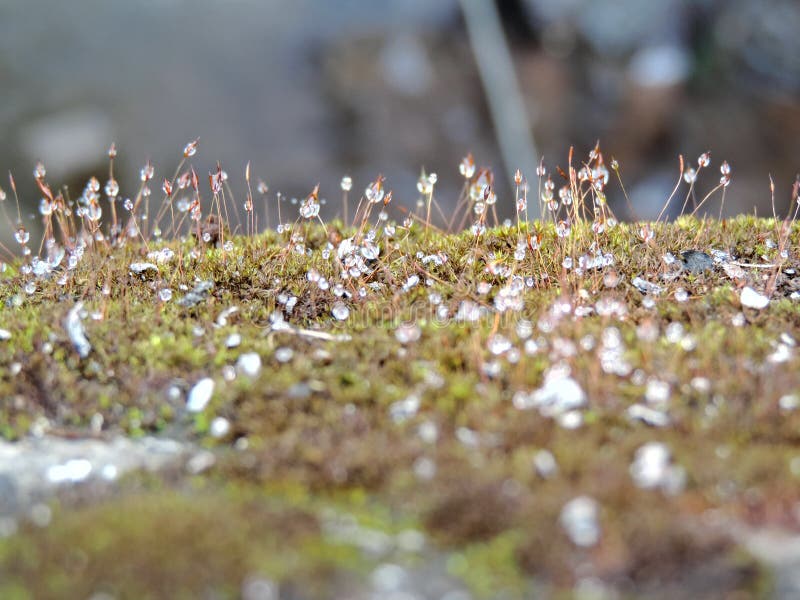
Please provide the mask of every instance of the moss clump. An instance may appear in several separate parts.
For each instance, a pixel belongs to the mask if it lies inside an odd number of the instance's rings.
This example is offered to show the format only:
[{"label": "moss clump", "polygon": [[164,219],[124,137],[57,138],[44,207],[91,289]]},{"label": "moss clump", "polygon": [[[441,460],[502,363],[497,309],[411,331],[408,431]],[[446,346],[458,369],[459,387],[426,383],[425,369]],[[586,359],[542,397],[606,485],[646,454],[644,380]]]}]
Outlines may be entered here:
[{"label": "moss clump", "polygon": [[238,597],[249,579],[283,582],[286,587],[297,586],[309,597],[325,597],[325,586],[333,583],[337,567],[353,561],[354,551],[322,541],[319,521],[310,511],[262,496],[233,491],[185,489],[181,491],[130,491],[125,496],[81,508],[56,510],[52,524],[45,531],[30,525],[0,548],[0,571],[3,575],[0,590],[3,598],[87,598],[102,592],[120,598],[157,598]]},{"label": "moss clump", "polygon": [[[13,338],[0,344],[0,433],[13,440],[43,417],[56,431],[84,432],[98,412],[106,429],[138,434],[167,431],[218,450],[212,481],[233,483],[255,499],[230,502],[225,492],[200,489],[189,498],[172,492],[124,496],[107,505],[62,510],[46,530],[26,529],[0,544],[0,565],[8,594],[25,590],[34,597],[88,595],[110,580],[121,597],[144,597],[158,589],[194,596],[210,589],[223,596],[237,593],[242,578],[253,570],[287,582],[307,571],[324,586],[331,561],[318,522],[328,503],[368,498],[391,516],[421,527],[441,552],[452,554],[450,569],[486,597],[501,588],[522,596],[535,585],[558,594],[583,576],[599,577],[628,594],[649,593],[661,584],[685,596],[762,593],[762,571],[728,537],[705,523],[709,510],[730,520],[797,526],[792,508],[800,498],[796,461],[800,415],[784,397],[800,391],[800,376],[792,340],[800,339],[800,311],[789,295],[799,287],[792,254],[771,272],[745,266],[743,279],[731,279],[720,266],[698,274],[678,271],[662,258],[686,249],[727,251],[744,263],[778,251],[764,240],[777,234],[774,221],[742,218],[720,223],[683,218],[675,224],[653,224],[654,240],[644,244],[633,225],[620,225],[600,235],[579,221],[565,243],[550,225],[536,225],[542,248],[515,261],[518,228],[492,228],[482,236],[433,234],[415,226],[384,243],[367,276],[343,279],[337,261],[325,255],[326,240],[353,234],[336,223],[306,231],[303,256],[294,251],[288,234],[233,239],[233,249],[205,248],[190,259],[195,241],[170,243],[177,258],[148,280],[130,274],[129,263],[142,258],[134,245],[86,255],[65,286],[44,280],[31,295],[22,291],[23,277],[11,269],[0,286],[0,320]],[[538,390],[554,368],[567,368],[589,403],[567,416],[520,408],[515,396]],[[630,466],[640,446],[655,441],[664,444],[685,478],[673,488],[643,489],[632,480]],[[561,508],[576,495],[588,495],[599,503],[600,541],[590,549],[575,547],[560,523]],[[94,350],[83,360],[73,350],[62,325],[67,311],[80,299],[88,310],[84,325]],[[203,376],[216,381],[212,402],[197,416],[185,413],[185,393]],[[770,307],[760,312],[740,306],[737,287],[746,284],[774,290]],[[260,504],[277,485],[318,500],[300,509],[289,501],[275,511]],[[497,299],[515,275],[524,277],[519,305],[499,311]],[[615,262],[602,268],[574,268],[597,241]],[[214,282],[209,296],[190,308],[175,302],[200,280]],[[238,358],[254,351],[265,365],[256,377],[235,373]],[[664,288],[650,305],[631,282],[640,276]],[[664,422],[630,418],[634,403],[659,412]],[[535,459],[546,449],[557,469],[543,474]],[[349,307],[349,318],[340,322],[330,314],[336,301]],[[228,431],[214,438],[210,423],[220,416],[228,421]],[[87,531],[95,532],[75,550],[66,548]],[[174,300],[159,300],[163,288],[172,289]],[[241,334],[241,344],[227,347],[232,333]],[[400,323],[410,323],[407,334],[397,334]],[[709,573],[717,588],[703,587]],[[263,536],[250,533],[254,521]],[[796,226],[785,235],[796,241]]]}]

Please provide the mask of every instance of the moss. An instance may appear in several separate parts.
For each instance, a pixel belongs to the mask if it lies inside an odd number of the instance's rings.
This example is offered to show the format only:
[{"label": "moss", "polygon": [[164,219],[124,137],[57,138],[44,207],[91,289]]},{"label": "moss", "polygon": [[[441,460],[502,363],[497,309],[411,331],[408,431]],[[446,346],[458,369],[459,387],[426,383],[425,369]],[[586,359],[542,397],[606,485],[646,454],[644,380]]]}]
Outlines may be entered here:
[{"label": "moss", "polygon": [[[783,332],[800,340],[800,305],[789,299],[791,277],[784,277],[769,308],[760,313],[745,308],[746,325],[733,328],[732,319],[742,311],[734,283],[720,269],[671,279],[652,310],[629,281],[666,272],[662,255],[688,249],[722,249],[751,260],[775,251],[764,241],[775,234],[775,222],[744,217],[719,223],[683,217],[674,224],[655,224],[655,243],[642,244],[633,225],[620,225],[601,240],[617,262],[605,272],[574,273],[560,267],[565,254],[577,259],[596,238],[586,223],[576,223],[570,244],[560,244],[551,225],[538,225],[543,249],[518,263],[511,258],[517,241],[517,228],[491,229],[477,245],[471,233],[426,236],[416,227],[387,247],[369,278],[341,281],[320,250],[327,239],[318,227],[306,232],[311,257],[290,253],[285,237],[272,233],[235,241],[234,251],[207,249],[196,262],[187,258],[193,242],[171,243],[183,262],[160,267],[156,281],[143,281],[128,274],[128,264],[141,256],[136,246],[88,254],[65,287],[49,281],[18,303],[21,276],[11,268],[0,286],[0,323],[13,334],[0,348],[0,435],[15,440],[43,416],[57,429],[85,432],[94,414],[102,414],[105,429],[135,435],[165,431],[216,449],[218,462],[205,486],[186,494],[184,475],[168,482],[176,491],[127,492],[97,505],[63,508],[44,531],[28,527],[0,544],[4,597],[85,597],[109,584],[119,597],[147,597],[163,586],[173,597],[237,593],[243,577],[255,571],[286,582],[306,579],[323,589],[336,569],[362,569],[353,550],[332,545],[320,535],[321,515],[334,506],[369,517],[373,527],[419,526],[449,559],[450,569],[483,597],[502,589],[522,595],[531,579],[556,591],[569,589],[582,569],[635,594],[660,582],[675,584],[689,596],[711,571],[726,592],[755,593],[765,581],[755,562],[703,523],[708,509],[758,525],[796,525],[793,509],[800,498],[800,482],[788,469],[800,440],[800,413],[780,410],[777,399],[800,388],[796,356],[776,365],[768,360]],[[557,362],[566,363],[591,402],[578,429],[566,429],[536,411],[520,411],[511,403],[515,393],[541,387],[544,373]],[[653,439],[665,443],[687,474],[686,488],[674,495],[635,487],[628,469],[638,447]],[[512,315],[487,313],[472,323],[440,319],[427,294],[435,291],[452,316],[464,299],[489,308],[506,279],[495,266],[534,278],[520,311]],[[601,505],[602,542],[590,552],[574,547],[559,525],[560,509],[580,493],[592,496]],[[642,402],[651,378],[669,385],[670,427],[655,429],[625,417],[627,406]],[[67,310],[80,298],[90,313],[84,324],[94,351],[82,361],[72,349],[62,325]],[[626,309],[622,318],[595,313],[545,322],[553,302],[560,297],[591,308],[601,298],[616,300]],[[630,371],[622,375],[602,369],[598,348],[609,326],[619,331]],[[350,319],[343,323],[331,319],[334,296],[308,280],[311,267],[349,292]],[[294,328],[351,336],[328,339],[274,330],[269,323],[283,293],[297,296],[297,305],[284,315]],[[210,375],[217,382],[212,402],[198,415],[185,413],[185,394],[197,380]],[[258,352],[265,366],[257,377],[224,378],[242,352]],[[189,309],[175,302],[200,279],[215,282],[207,298]],[[559,474],[546,480],[536,473],[532,459],[541,448],[554,454]],[[521,355],[494,357],[486,342],[494,332],[508,337]],[[420,339],[403,345],[394,337],[397,323],[412,320],[420,326]],[[392,404],[412,396],[419,398],[419,410],[406,420],[393,416]],[[541,348],[525,347],[515,328],[522,317],[531,322],[533,342],[545,337]],[[219,415],[231,422],[228,435],[211,438],[211,421]],[[663,334],[670,323],[682,324],[683,341],[668,341]],[[441,266],[417,258],[438,252],[448,255]],[[224,342],[233,331],[242,335],[241,346],[229,350]],[[414,273],[423,281],[405,294],[401,285]],[[173,302],[159,302],[157,289],[173,289]],[[673,301],[678,286],[691,293],[688,302]],[[613,268],[621,283],[607,286],[603,276]],[[75,550],[68,545],[88,531],[93,532]],[[292,349],[289,361],[278,360],[277,349]],[[476,289],[481,280],[494,285],[485,295]],[[435,425],[436,441],[418,433]],[[641,331],[649,326],[659,334],[651,341]],[[210,564],[195,578],[191,565]],[[329,235],[347,235],[333,222]],[[747,274],[759,286],[761,272]],[[261,536],[246,530],[254,522]]]},{"label": "moss", "polygon": [[512,531],[508,531],[484,543],[468,545],[449,557],[447,567],[449,572],[463,581],[480,597],[505,597],[522,598],[529,584],[519,568],[516,554],[520,540],[525,538],[523,533]]},{"label": "moss", "polygon": [[318,519],[306,510],[250,493],[206,489],[197,491],[132,491],[123,497],[68,511],[56,510],[52,524],[46,530],[29,527],[0,547],[0,561],[5,597],[58,598],[87,598],[101,591],[119,598],[155,598],[238,597],[246,578],[260,577],[290,585],[294,580],[309,596],[324,597],[324,586],[331,583],[339,564],[352,566],[353,551],[330,544],[323,539]]}]

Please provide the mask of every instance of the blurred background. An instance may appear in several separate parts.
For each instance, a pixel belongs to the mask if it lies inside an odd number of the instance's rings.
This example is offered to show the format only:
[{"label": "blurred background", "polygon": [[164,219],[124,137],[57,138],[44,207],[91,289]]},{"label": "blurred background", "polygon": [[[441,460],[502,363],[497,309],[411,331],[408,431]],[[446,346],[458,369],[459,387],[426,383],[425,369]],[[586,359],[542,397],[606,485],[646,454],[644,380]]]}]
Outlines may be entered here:
[{"label": "blurred background", "polygon": [[[107,149],[113,140],[118,147],[117,171],[124,195],[134,195],[140,169],[148,158],[156,165],[156,180],[173,173],[186,143],[199,136],[200,148],[192,162],[203,177],[219,159],[241,201],[246,163],[251,160],[253,177],[288,196],[305,196],[318,181],[330,212],[339,206],[341,176],[351,175],[358,193],[381,172],[401,202],[413,206],[421,166],[438,173],[437,199],[452,207],[462,186],[457,164],[470,151],[479,165],[495,168],[501,216],[513,214],[510,174],[519,166],[532,181],[535,166],[505,162],[491,99],[514,101],[515,89],[487,90],[475,61],[481,42],[469,32],[459,0],[142,0],[138,2],[7,0],[0,2],[0,167],[14,171],[29,214],[39,202],[31,173],[37,160],[44,161],[51,184],[67,184],[77,197],[90,175],[107,178]],[[726,195],[726,213],[769,211],[769,173],[775,178],[778,205],[786,209],[800,161],[800,2],[793,0],[497,0],[502,42],[508,45],[528,125],[521,121],[508,135],[524,141],[550,167],[565,165],[570,144],[582,160],[599,139],[607,160],[616,156],[638,217],[655,217],[676,181],[679,153],[693,163],[704,150],[712,151],[712,168],[700,182],[701,191],[717,185],[721,160],[731,163],[733,182]],[[623,217],[625,203],[617,185],[608,194]]]}]

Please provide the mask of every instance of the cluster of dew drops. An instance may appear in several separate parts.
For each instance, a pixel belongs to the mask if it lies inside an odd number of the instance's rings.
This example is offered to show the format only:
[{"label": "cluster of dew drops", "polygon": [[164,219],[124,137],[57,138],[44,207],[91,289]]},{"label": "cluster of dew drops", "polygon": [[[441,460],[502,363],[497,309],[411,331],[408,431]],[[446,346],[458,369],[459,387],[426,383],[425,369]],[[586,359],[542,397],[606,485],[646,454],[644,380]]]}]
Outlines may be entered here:
[{"label": "cluster of dew drops", "polygon": [[[610,171],[597,147],[585,163],[559,187],[542,163],[537,169],[536,193],[521,172],[515,172],[515,207],[519,236],[511,258],[479,252],[467,258],[468,265],[482,261],[482,272],[464,298],[449,302],[432,273],[451,260],[446,251],[418,252],[406,264],[418,267],[398,279],[393,294],[422,294],[439,322],[475,323],[492,316],[522,314],[526,291],[550,284],[547,272],[530,268],[542,250],[542,237],[527,219],[531,198],[538,204],[543,221],[550,221],[560,250],[560,267],[576,276],[600,272],[602,285],[595,297],[583,288],[570,297],[560,296],[533,321],[518,317],[512,331],[496,330],[485,340],[480,368],[482,376],[492,381],[530,356],[546,356],[549,364],[539,388],[515,390],[511,401],[517,411],[535,410],[567,430],[583,427],[588,399],[570,366],[581,353],[596,361],[603,373],[643,389],[642,398],[625,409],[627,419],[655,428],[671,425],[670,402],[676,384],[663,374],[651,374],[631,359],[618,324],[628,318],[629,307],[615,291],[622,279],[613,269],[618,259],[602,245],[602,234],[618,226],[606,198],[606,186],[619,165],[612,159]],[[141,185],[135,198],[123,197],[112,174],[104,186],[92,177],[75,202],[52,194],[45,183],[45,166],[37,163],[33,174],[43,194],[38,210],[47,225],[54,216],[77,219],[81,225],[76,234],[59,245],[51,228],[45,236],[41,255],[32,255],[30,233],[20,220],[13,234],[23,256],[24,294],[35,295],[38,280],[54,278],[63,287],[87,251],[109,239],[122,243],[140,237],[146,215],[139,206],[151,198],[155,169],[149,161],[140,170]],[[330,317],[339,322],[351,319],[354,304],[374,293],[386,296],[386,285],[373,276],[383,257],[400,249],[413,227],[425,228],[424,216],[433,199],[439,176],[422,172],[417,183],[418,213],[397,223],[388,217],[393,194],[381,175],[366,186],[353,214],[354,234],[335,243],[330,238],[317,252],[331,267],[329,277],[312,265],[305,272],[306,281],[322,294],[330,295]],[[465,190],[460,199],[470,220],[469,230],[478,242],[498,201],[492,170],[478,167],[470,153],[457,165]],[[636,486],[678,494],[687,476],[663,443],[649,442],[638,449],[629,470]],[[304,222],[321,221],[320,210],[326,203],[317,185],[303,200],[276,194],[278,205],[297,207],[297,220],[278,223],[275,230],[287,240],[287,251],[313,259],[315,251],[306,244]],[[559,520],[576,546],[592,546],[600,539],[599,504],[588,496],[577,496],[564,505]],[[197,225],[203,218],[197,173],[188,168],[171,180],[164,178],[161,188],[165,202]],[[639,344],[667,343],[687,355],[695,350],[698,341],[677,321],[662,328],[656,318],[641,320],[635,331]],[[433,368],[422,388],[389,406],[389,417],[399,423],[416,419],[424,386],[436,388],[444,381]],[[598,335],[588,334],[576,341],[560,333],[560,324],[592,316],[600,316],[606,324]],[[285,289],[276,296],[279,306],[270,319],[275,330],[292,328],[288,322],[300,299]],[[412,319],[395,325],[392,332],[403,354],[423,337],[423,328]],[[165,244],[146,254],[149,262],[130,265],[133,272],[143,274],[176,260],[175,252]],[[652,311],[664,287],[642,275],[630,283],[642,293],[641,307]],[[205,377],[192,388],[188,402],[192,410],[202,410],[213,392],[214,381]],[[568,243],[575,224],[588,211],[594,236],[587,248]],[[557,476],[559,464],[552,453],[543,448],[535,455],[534,467],[542,478]],[[261,357],[254,353],[244,353],[231,370],[255,377],[261,370]],[[694,166],[682,171],[684,182],[693,187],[701,170],[710,166],[710,155],[704,152]],[[461,426],[455,435],[463,445],[476,448],[487,442],[479,432]],[[211,193],[222,194],[229,175],[219,166],[208,175]],[[794,351],[795,341],[788,337],[780,341],[770,360],[783,363]],[[422,420],[416,429],[424,442],[433,442],[438,435],[435,423]],[[712,394],[712,382],[697,376],[688,384],[695,394]],[[414,468],[419,477],[428,478],[436,471],[432,458],[422,458]],[[159,303],[173,300],[173,289],[154,286]],[[339,184],[346,203],[353,188],[353,179],[345,175]],[[294,351],[287,347],[276,350],[277,362],[290,363]],[[720,186],[728,187],[732,175],[729,164],[722,162]],[[637,234],[645,245],[653,240],[653,229],[643,224]],[[704,417],[711,420],[723,401],[714,397]],[[676,264],[674,255],[663,256],[664,273],[669,274]],[[184,160],[194,156],[198,148],[195,140],[184,147]],[[680,287],[673,296],[677,302],[688,302],[688,293]],[[241,336],[231,334],[225,344],[232,349],[241,343]],[[225,436],[228,423],[218,419],[213,430]],[[150,231],[156,243],[164,241],[157,223]],[[259,179],[256,191],[266,198],[270,188]],[[111,211],[117,218],[105,228],[101,219]],[[255,208],[249,193],[243,209],[250,214]],[[234,253],[236,242],[228,238],[223,250]],[[211,234],[203,232],[203,242],[212,242]],[[113,159],[117,150],[112,146],[108,156]],[[187,258],[200,259],[199,251]],[[184,286],[185,298],[193,292]],[[0,203],[7,199],[0,189]]]}]

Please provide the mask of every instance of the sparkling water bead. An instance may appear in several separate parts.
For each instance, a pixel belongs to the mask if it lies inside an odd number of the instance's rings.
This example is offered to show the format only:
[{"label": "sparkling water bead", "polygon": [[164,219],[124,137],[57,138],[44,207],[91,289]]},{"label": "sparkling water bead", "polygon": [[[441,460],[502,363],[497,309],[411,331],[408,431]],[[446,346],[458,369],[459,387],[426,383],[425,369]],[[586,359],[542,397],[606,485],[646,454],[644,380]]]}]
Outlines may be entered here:
[{"label": "sparkling water bead", "polygon": [[349,317],[350,311],[348,307],[342,302],[336,302],[333,306],[331,311],[334,318],[340,321],[344,321]]},{"label": "sparkling water bead", "polygon": [[16,241],[21,245],[26,245],[30,238],[30,234],[24,227],[20,226],[15,232],[14,236]]}]

